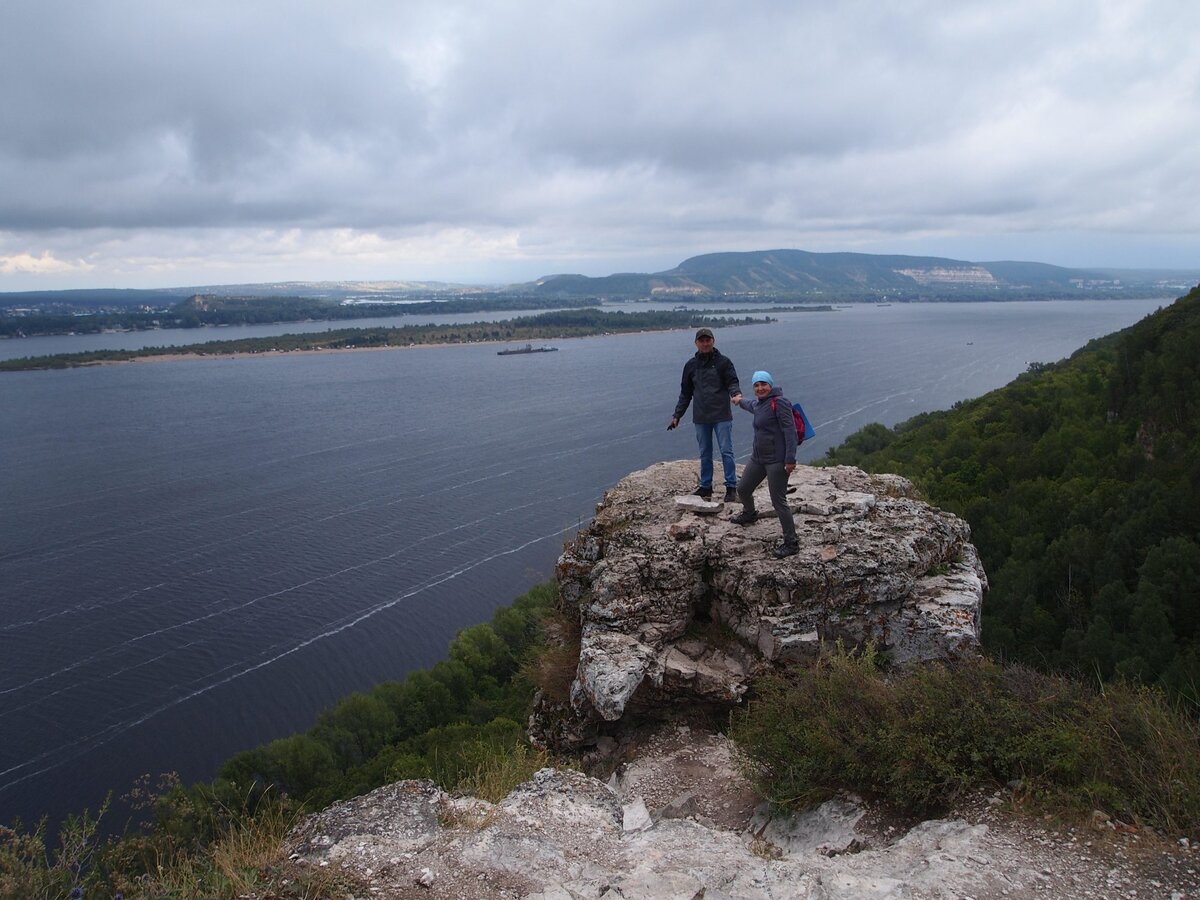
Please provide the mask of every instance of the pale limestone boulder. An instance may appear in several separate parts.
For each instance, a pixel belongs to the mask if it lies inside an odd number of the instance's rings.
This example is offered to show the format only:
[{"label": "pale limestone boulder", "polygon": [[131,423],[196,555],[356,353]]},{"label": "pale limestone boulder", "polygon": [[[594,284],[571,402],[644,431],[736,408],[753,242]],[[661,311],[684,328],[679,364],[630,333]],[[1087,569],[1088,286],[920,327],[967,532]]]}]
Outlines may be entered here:
[{"label": "pale limestone boulder", "polygon": [[979,651],[980,609],[988,584],[965,521],[918,500],[910,482],[896,475],[872,476],[852,467],[797,467],[790,480],[789,504],[796,518],[800,553],[778,561],[771,552],[782,536],[764,484],[754,493],[759,520],[745,527],[729,521],[739,509],[693,511],[694,460],[658,464],[628,476],[607,493],[592,522],[564,552],[557,567],[562,607],[579,620],[582,634],[579,663],[568,708],[539,708],[531,721],[531,735],[540,744],[566,750],[582,747],[632,709],[691,703],[729,705],[739,703],[758,672],[814,658],[823,642],[874,643],[898,663],[971,657]]}]

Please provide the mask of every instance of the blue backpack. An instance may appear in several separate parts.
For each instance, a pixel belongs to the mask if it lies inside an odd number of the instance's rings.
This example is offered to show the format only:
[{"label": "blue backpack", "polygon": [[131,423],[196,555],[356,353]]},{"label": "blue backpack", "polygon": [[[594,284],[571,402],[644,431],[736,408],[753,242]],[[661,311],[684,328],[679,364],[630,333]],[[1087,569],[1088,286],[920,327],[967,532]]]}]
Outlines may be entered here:
[{"label": "blue backpack", "polygon": [[[792,413],[796,429],[797,441],[797,448],[807,439],[815,436],[815,430],[805,413],[800,404],[792,402]],[[772,398],[772,411],[776,411],[776,398]]]}]

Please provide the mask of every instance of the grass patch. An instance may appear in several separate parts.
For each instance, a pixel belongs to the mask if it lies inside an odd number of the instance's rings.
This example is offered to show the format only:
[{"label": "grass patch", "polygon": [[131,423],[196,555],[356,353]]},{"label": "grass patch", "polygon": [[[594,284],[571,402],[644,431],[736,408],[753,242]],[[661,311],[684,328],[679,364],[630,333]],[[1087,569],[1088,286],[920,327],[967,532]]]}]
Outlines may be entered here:
[{"label": "grass patch", "polygon": [[100,822],[110,805],[107,798],[94,818],[88,810],[77,816],[70,816],[60,828],[58,846],[52,848],[46,836],[47,828],[45,819],[31,830],[24,829],[19,821],[11,827],[0,827],[0,898],[48,898],[52,899],[82,897],[97,880],[93,871],[93,862],[101,848],[101,843],[97,836]]},{"label": "grass patch", "polygon": [[581,632],[578,616],[555,609],[545,613],[541,621],[542,635],[541,643],[522,665],[520,674],[551,703],[566,703],[569,699],[571,685],[576,675],[580,658]]},{"label": "grass patch", "polygon": [[299,819],[295,808],[282,804],[270,804],[253,817],[237,819],[221,827],[215,839],[200,848],[188,850],[174,847],[152,839],[143,843],[135,840],[124,843],[109,861],[115,871],[126,873],[144,869],[141,875],[114,874],[113,886],[127,897],[141,896],[196,897],[232,898],[244,896],[264,886],[266,871],[283,863],[281,851],[284,836]]},{"label": "grass patch", "polygon": [[213,838],[188,846],[163,832],[112,839],[99,838],[99,824],[107,809],[107,802],[95,817],[87,813],[69,818],[59,830],[58,846],[49,848],[44,823],[29,831],[16,823],[13,828],[0,828],[0,898],[62,900],[99,897],[132,900],[169,897],[184,900],[227,900],[252,895],[282,898],[315,898],[343,895],[360,887],[337,869],[314,870],[292,864],[283,855],[283,838],[298,820],[301,811],[292,804],[281,802],[260,803],[254,815],[238,815],[213,824]]},{"label": "grass patch", "polygon": [[455,789],[458,793],[475,797],[495,803],[500,801],[519,785],[531,779],[535,772],[552,764],[549,754],[544,751],[537,750],[522,741],[502,748],[486,748],[474,769],[460,779]]},{"label": "grass patch", "polygon": [[923,815],[943,810],[969,791],[1020,781],[1025,797],[1085,813],[1094,808],[1171,833],[1200,834],[1200,731],[1195,720],[1171,705],[1160,691],[1118,683],[1096,688],[1077,680],[982,661],[885,672],[871,648],[857,654],[838,648],[825,651],[814,667],[759,681],[756,697],[733,717],[731,733],[748,758],[748,773],[764,796],[778,804],[798,809],[847,790],[878,798],[903,811]]}]

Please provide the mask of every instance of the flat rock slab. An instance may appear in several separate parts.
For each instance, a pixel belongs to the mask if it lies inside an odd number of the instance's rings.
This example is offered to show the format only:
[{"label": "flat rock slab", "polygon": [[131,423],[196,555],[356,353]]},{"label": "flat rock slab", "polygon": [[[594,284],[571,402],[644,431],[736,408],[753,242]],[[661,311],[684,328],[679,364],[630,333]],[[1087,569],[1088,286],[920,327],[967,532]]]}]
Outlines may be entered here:
[{"label": "flat rock slab", "polygon": [[720,512],[724,507],[723,501],[711,501],[698,496],[689,494],[675,497],[674,502],[676,507],[687,510],[700,515],[710,515]]}]

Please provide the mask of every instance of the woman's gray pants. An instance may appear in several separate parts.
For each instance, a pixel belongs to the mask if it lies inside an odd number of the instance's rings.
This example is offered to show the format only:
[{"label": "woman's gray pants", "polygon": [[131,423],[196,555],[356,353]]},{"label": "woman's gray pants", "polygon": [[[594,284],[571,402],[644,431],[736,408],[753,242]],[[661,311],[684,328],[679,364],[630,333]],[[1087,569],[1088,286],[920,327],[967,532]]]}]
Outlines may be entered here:
[{"label": "woman's gray pants", "polygon": [[782,463],[762,464],[750,460],[745,466],[737,487],[738,495],[746,512],[754,514],[753,490],[766,478],[773,507],[779,518],[785,543],[794,544],[798,543],[793,515],[787,505],[786,492],[789,475]]}]

